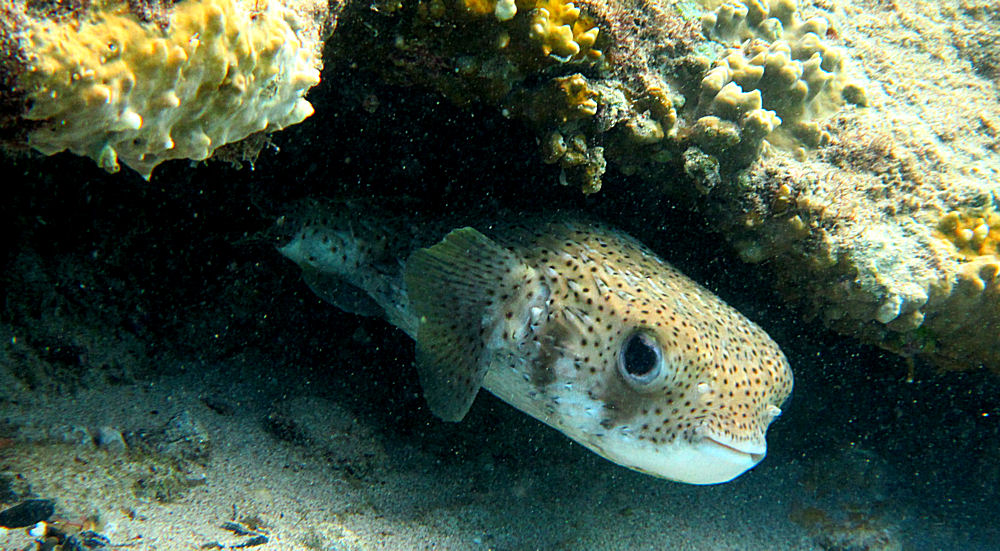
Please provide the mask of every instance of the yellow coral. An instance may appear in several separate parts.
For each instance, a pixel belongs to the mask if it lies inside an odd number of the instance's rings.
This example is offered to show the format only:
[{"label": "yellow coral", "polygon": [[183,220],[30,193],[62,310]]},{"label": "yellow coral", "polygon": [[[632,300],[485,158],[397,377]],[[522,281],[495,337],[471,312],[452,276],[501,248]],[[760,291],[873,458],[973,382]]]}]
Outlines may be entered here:
[{"label": "yellow coral", "polygon": [[493,0],[461,0],[461,5],[470,13],[478,15],[484,15],[494,13],[497,2]]},{"label": "yellow coral", "polygon": [[981,256],[994,255],[1000,255],[1000,213],[981,209],[974,209],[962,212],[955,211],[947,214],[939,221],[937,229],[940,237],[953,243],[964,258],[971,259]]},{"label": "yellow coral", "polygon": [[497,2],[494,0],[460,0],[459,4],[468,12],[477,15],[484,15],[492,13],[496,10]]},{"label": "yellow coral", "polygon": [[76,21],[33,21],[24,34],[23,46],[31,62],[17,83],[27,92],[32,104],[26,118],[43,123],[29,135],[29,144],[47,155],[66,150],[92,158],[111,173],[117,171],[121,162],[148,178],[153,168],[165,160],[183,158],[199,160],[209,157],[216,148],[260,131],[273,131],[302,121],[314,111],[302,95],[319,81],[319,37],[309,35],[308,26],[296,13],[275,0],[252,7],[237,0],[185,0],[174,5],[167,29],[142,21],[129,12],[127,2],[96,3]]},{"label": "yellow coral", "polygon": [[556,85],[564,99],[565,105],[563,109],[559,110],[561,118],[565,121],[596,115],[598,105],[596,101],[598,94],[590,88],[588,80],[582,75],[578,73],[568,76],[554,79]]},{"label": "yellow coral", "polygon": [[498,21],[507,21],[513,18],[517,12],[517,6],[514,0],[460,0],[460,5],[464,7],[465,11],[474,15],[481,16],[493,13]]},{"label": "yellow coral", "polygon": [[528,93],[516,94],[507,109],[509,113],[517,113],[540,125],[561,124],[593,116],[597,113],[599,93],[591,86],[591,82],[581,74],[576,74],[553,78],[546,85]]},{"label": "yellow coral", "polygon": [[571,2],[563,0],[538,0],[535,9],[531,11],[530,37],[540,43],[543,54],[563,62],[600,59],[602,52],[593,48],[599,35],[599,29],[593,19],[585,15]]}]

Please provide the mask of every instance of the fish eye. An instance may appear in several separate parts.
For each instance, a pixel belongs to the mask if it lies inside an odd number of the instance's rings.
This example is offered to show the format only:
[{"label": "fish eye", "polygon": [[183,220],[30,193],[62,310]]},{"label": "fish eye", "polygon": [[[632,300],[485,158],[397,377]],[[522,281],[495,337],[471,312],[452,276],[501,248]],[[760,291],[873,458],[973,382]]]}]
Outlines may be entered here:
[{"label": "fish eye", "polygon": [[632,384],[645,385],[656,379],[661,370],[661,353],[660,346],[654,338],[642,331],[638,331],[629,336],[624,342],[619,355],[619,370],[624,378]]}]

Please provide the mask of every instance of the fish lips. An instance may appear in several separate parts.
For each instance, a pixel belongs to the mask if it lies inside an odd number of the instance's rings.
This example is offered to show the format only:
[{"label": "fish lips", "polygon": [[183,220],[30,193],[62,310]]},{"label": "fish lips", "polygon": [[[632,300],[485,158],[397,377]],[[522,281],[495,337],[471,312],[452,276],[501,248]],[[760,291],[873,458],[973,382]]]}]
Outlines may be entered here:
[{"label": "fish lips", "polygon": [[766,454],[766,446],[757,447],[757,446],[742,448],[721,442],[709,437],[705,437],[695,445],[696,450],[715,466],[711,469],[705,469],[710,473],[719,480],[710,480],[703,483],[708,484],[727,482],[733,479],[754,467],[763,460]]},{"label": "fish lips", "polygon": [[698,485],[706,485],[719,484],[731,481],[757,465],[766,456],[766,444],[753,444],[745,445],[731,444],[706,436],[692,442],[677,442],[668,446],[659,446],[654,449],[632,449],[627,452],[619,454],[606,445],[602,450],[602,454],[616,463],[646,474],[679,482]]}]

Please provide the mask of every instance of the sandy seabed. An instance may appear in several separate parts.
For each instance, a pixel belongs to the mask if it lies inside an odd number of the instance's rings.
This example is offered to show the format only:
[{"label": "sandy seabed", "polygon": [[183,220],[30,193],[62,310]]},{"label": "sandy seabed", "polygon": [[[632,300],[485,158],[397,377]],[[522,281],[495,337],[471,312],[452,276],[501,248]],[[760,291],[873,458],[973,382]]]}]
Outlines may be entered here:
[{"label": "sandy seabed", "polygon": [[[693,487],[650,478],[610,464],[490,397],[467,421],[471,432],[489,416],[499,416],[502,426],[513,426],[513,436],[502,441],[470,434],[452,459],[408,436],[392,443],[392,436],[332,398],[309,397],[291,384],[269,385],[261,366],[220,367],[134,385],[96,386],[68,398],[25,395],[3,411],[8,420],[23,425],[111,426],[124,432],[162,424],[172,414],[186,410],[202,424],[212,443],[209,461],[188,475],[199,482],[168,503],[137,495],[135,481],[152,476],[149,460],[136,451],[116,452],[85,444],[12,442],[0,450],[3,472],[23,476],[35,495],[57,500],[57,516],[71,521],[98,513],[103,533],[115,543],[137,542],[136,549],[194,549],[206,544],[237,545],[248,540],[220,527],[231,519],[255,526],[269,539],[261,550],[351,549],[810,549],[806,530],[788,520],[788,497],[796,488],[786,469],[770,461],[730,485]],[[314,430],[325,420],[329,435],[313,435],[312,446],[275,437],[272,405],[304,401],[311,411],[292,408],[305,418],[298,432]],[[24,529],[6,531],[0,538],[4,549],[22,549],[32,541]],[[222,389],[235,408],[222,414],[207,406],[203,398]]]},{"label": "sandy seabed", "polygon": [[[177,374],[129,384],[95,383],[69,397],[26,391],[13,397],[2,411],[7,430],[21,430],[0,449],[0,473],[29,486],[31,497],[54,499],[57,518],[74,522],[97,517],[96,528],[114,543],[134,543],[129,549],[178,550],[243,545],[252,537],[225,530],[223,524],[234,520],[268,538],[257,550],[463,549],[662,549],[695,550],[868,549],[991,549],[990,534],[966,519],[933,519],[887,480],[898,477],[873,453],[805,459],[800,435],[780,421],[770,433],[771,455],[757,468],[728,484],[698,487],[658,480],[609,463],[491,396],[481,395],[468,418],[458,425],[441,422],[413,405],[418,399],[412,384],[379,389],[379,382],[347,383],[372,371],[345,367],[348,358],[333,359],[324,382],[284,378],[266,358],[248,355],[223,364],[177,366]],[[171,462],[163,454],[132,443],[126,452],[84,442],[26,441],[22,436],[39,427],[111,427],[127,434],[147,434],[182,411],[198,422],[208,443],[208,460]],[[2,550],[33,548],[26,529],[0,534]],[[395,422],[378,395],[405,395],[401,414],[417,418]],[[142,491],[173,473],[183,482],[159,493]],[[399,332],[389,333],[402,347],[410,344]],[[809,405],[801,402],[789,408],[793,416]]]}]

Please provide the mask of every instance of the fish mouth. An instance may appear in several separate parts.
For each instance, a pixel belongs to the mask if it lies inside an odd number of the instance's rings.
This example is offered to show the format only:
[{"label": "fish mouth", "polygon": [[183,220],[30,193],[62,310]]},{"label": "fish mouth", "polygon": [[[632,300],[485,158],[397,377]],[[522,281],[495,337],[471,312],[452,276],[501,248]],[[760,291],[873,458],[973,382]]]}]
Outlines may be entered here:
[{"label": "fish mouth", "polygon": [[582,439],[578,440],[609,460],[637,471],[658,477],[690,484],[703,485],[719,484],[731,481],[759,464],[766,454],[766,443],[757,441],[745,442],[728,442],[705,435],[700,438],[689,441],[679,440],[669,445],[655,446],[636,446],[634,439],[623,442]]},{"label": "fish mouth", "polygon": [[757,447],[745,449],[741,449],[731,444],[725,443],[711,437],[704,437],[701,442],[705,447],[705,451],[711,455],[717,455],[728,456],[740,463],[746,462],[748,459],[754,465],[760,462],[765,456],[765,450]]}]

